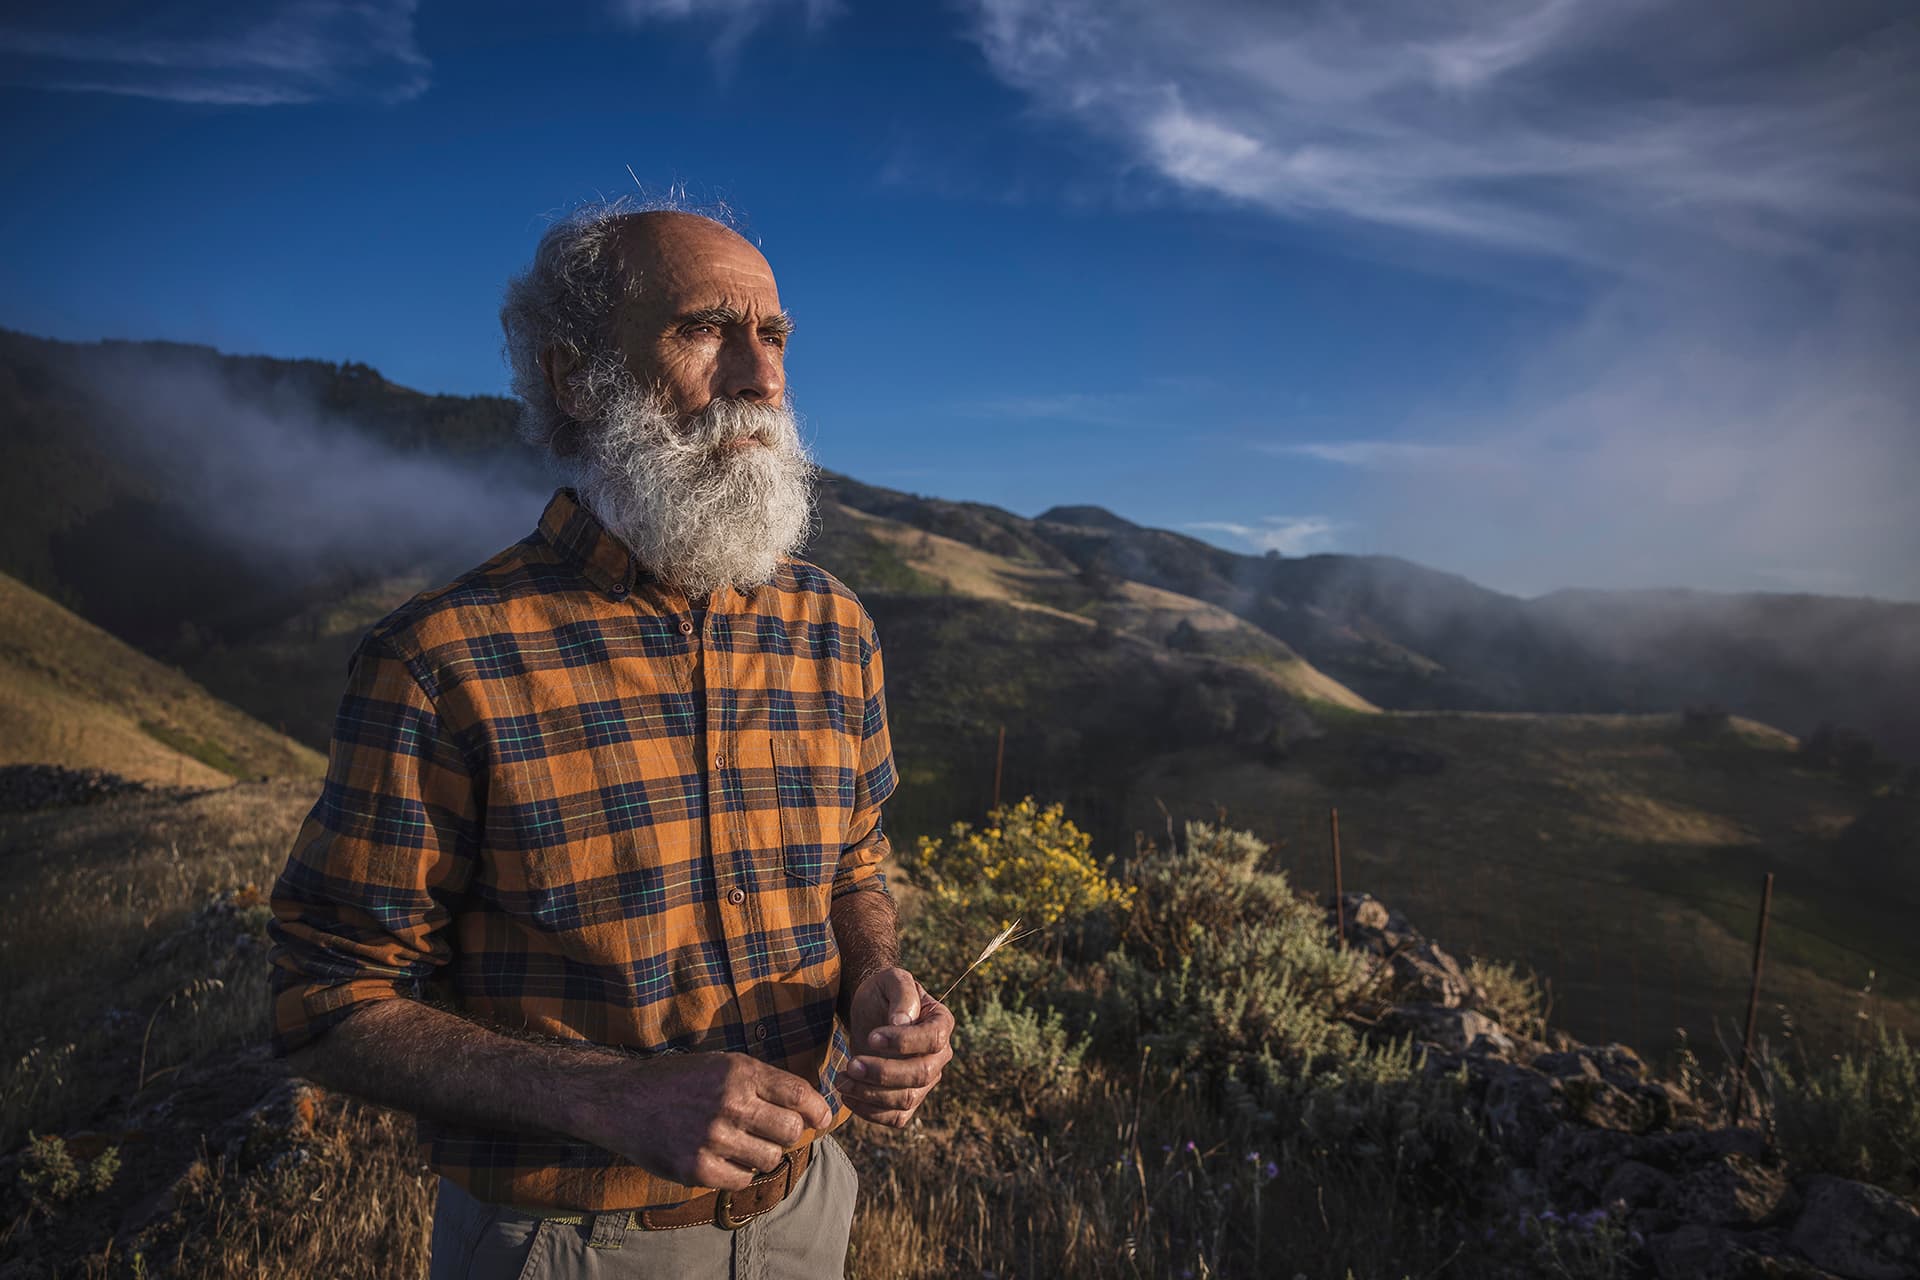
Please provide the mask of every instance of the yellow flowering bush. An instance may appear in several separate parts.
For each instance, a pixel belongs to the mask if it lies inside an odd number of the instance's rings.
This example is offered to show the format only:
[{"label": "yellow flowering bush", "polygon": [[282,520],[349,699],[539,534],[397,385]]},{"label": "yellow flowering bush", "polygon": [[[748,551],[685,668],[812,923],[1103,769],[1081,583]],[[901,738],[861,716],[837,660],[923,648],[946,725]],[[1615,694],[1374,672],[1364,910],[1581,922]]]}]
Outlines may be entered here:
[{"label": "yellow flowering bush", "polygon": [[1090,853],[1091,837],[1070,822],[1059,803],[1042,808],[1030,797],[993,809],[981,827],[955,822],[944,837],[922,836],[904,860],[911,875],[927,894],[917,932],[918,951],[943,971],[957,964],[962,967],[998,932],[1018,919],[1022,932],[1078,922],[1098,913],[1129,911],[1134,891],[1109,877],[1105,865]]}]

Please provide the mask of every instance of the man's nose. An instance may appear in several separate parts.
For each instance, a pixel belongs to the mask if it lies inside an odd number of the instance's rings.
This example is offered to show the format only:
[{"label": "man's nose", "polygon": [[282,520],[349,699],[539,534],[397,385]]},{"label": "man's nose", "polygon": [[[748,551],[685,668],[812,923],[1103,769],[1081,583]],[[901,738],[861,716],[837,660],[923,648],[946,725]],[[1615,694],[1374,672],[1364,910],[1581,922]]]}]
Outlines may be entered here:
[{"label": "man's nose", "polygon": [[722,385],[716,391],[721,396],[756,402],[773,402],[780,399],[784,390],[784,377],[780,350],[756,333],[728,342],[719,371]]}]

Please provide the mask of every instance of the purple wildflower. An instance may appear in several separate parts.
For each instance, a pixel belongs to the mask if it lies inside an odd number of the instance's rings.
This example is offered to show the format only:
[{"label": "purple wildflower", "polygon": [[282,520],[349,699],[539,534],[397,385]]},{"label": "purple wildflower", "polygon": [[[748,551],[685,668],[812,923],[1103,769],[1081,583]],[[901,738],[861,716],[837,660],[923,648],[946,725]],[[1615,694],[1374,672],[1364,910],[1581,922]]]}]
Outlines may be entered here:
[{"label": "purple wildflower", "polygon": [[1263,1171],[1267,1179],[1271,1180],[1277,1177],[1280,1171],[1276,1162],[1269,1160],[1265,1165]]}]

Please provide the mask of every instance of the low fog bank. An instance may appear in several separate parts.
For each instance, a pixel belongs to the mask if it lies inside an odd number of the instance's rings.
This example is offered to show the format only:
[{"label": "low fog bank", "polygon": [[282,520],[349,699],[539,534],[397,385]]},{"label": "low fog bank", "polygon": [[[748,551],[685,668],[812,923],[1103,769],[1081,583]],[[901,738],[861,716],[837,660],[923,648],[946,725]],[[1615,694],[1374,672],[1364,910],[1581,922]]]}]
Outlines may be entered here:
[{"label": "low fog bank", "polygon": [[365,365],[221,355],[207,348],[161,343],[65,343],[0,331],[0,509],[0,568],[154,656],[195,667],[204,681],[224,648],[264,643],[292,647],[350,625],[362,628],[413,591],[446,581],[530,533],[554,485],[539,459],[514,437],[515,405],[503,397],[428,396],[390,384]]},{"label": "low fog bank", "polygon": [[[258,567],[301,574],[476,563],[530,531],[551,490],[537,459],[514,440],[500,440],[498,450],[450,458],[439,441],[418,438],[417,447],[402,448],[350,415],[324,408],[315,397],[311,364],[294,367],[303,377],[273,376],[266,368],[242,366],[239,376],[206,359],[132,347],[112,352],[89,389],[104,447],[162,478],[174,498],[192,512],[204,530],[225,540],[236,556]],[[355,382],[379,381],[372,373],[350,365],[342,378],[350,394]],[[380,384],[381,398],[431,400]],[[378,408],[392,430],[393,405]]]}]

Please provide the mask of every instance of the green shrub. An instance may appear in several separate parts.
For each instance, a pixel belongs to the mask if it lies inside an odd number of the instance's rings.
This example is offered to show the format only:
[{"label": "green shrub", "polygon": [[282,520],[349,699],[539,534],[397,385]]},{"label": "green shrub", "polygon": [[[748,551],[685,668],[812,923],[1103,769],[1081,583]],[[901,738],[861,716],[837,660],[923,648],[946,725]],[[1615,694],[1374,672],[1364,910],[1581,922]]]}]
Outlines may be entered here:
[{"label": "green shrub", "polygon": [[948,1074],[956,1095],[963,1095],[969,1102],[1031,1110],[1037,1103],[1072,1092],[1079,1079],[1088,1040],[1070,1035],[1058,1009],[1042,1011],[1002,1002],[997,992],[978,1008],[958,1011],[957,1051]]},{"label": "green shrub", "polygon": [[1251,834],[1189,821],[1184,850],[1152,850],[1128,867],[1138,891],[1121,948],[1106,959],[1111,981],[1112,1030],[1125,1031],[1176,1064],[1206,1064],[1210,1070],[1261,1082],[1304,1071],[1318,1058],[1355,1052],[1357,1036],[1338,1018],[1365,978],[1359,957],[1334,946],[1318,906],[1294,893],[1283,874],[1257,870],[1268,846]]},{"label": "green shrub", "polygon": [[1495,1154],[1469,1104],[1465,1066],[1452,1074],[1423,1075],[1408,1040],[1387,1046],[1361,1045],[1345,1058],[1330,1061],[1310,1075],[1270,1086],[1264,1093],[1286,1150],[1299,1162],[1342,1160],[1373,1166],[1405,1186],[1419,1185],[1431,1199],[1450,1200],[1472,1187]]},{"label": "green shrub", "polygon": [[1786,1156],[1798,1167],[1877,1184],[1908,1197],[1920,1192],[1920,1052],[1899,1032],[1876,1021],[1872,1046],[1861,1055],[1839,1054],[1829,1060],[1794,1066],[1774,1060],[1769,1071],[1776,1136]]},{"label": "green shrub", "polygon": [[1475,998],[1479,1011],[1493,1018],[1511,1033],[1537,1040],[1544,1036],[1550,1007],[1544,989],[1536,974],[1529,970],[1524,972],[1514,966],[1475,958],[1466,968],[1466,977],[1476,993]]},{"label": "green shrub", "polygon": [[106,1190],[112,1183],[119,1169],[120,1161],[117,1147],[107,1147],[85,1163],[77,1162],[59,1135],[31,1136],[19,1167],[18,1178],[32,1199],[43,1202],[62,1203]]}]

